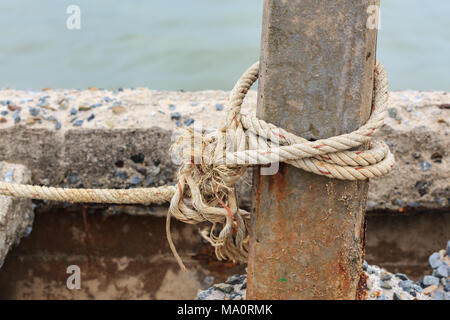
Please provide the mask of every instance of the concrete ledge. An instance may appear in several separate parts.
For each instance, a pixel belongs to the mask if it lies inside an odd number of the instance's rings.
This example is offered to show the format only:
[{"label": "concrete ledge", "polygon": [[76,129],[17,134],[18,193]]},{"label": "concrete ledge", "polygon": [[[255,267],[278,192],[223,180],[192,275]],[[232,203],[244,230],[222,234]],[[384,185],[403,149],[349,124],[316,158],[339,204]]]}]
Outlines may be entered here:
[{"label": "concrete ledge", "polygon": [[[92,88],[88,90],[50,90],[38,92],[0,90],[0,160],[23,164],[33,172],[33,183],[54,186],[115,188],[145,186],[156,186],[173,183],[177,167],[170,159],[169,149],[175,128],[183,126],[202,125],[204,129],[218,128],[225,115],[225,107],[229,93],[224,91],[172,92],[152,91],[146,88],[126,89],[115,92]],[[450,168],[448,154],[450,147],[450,95],[445,92],[417,92],[409,91],[391,93],[389,116],[384,127],[379,135],[391,145],[397,159],[396,169],[387,177],[372,180],[367,204],[369,210],[448,209],[450,196]],[[244,207],[250,208],[250,169],[240,188],[240,201]],[[256,104],[256,91],[251,91],[243,106],[244,112],[254,112]]]},{"label": "concrete ledge", "polygon": [[[31,200],[25,200],[2,196],[0,196],[0,269],[3,264],[5,257],[11,248],[19,243],[21,238],[30,234],[34,217]],[[31,173],[27,168],[21,165],[17,165],[0,162],[0,179],[7,182],[20,183],[29,183],[31,180]]]}]

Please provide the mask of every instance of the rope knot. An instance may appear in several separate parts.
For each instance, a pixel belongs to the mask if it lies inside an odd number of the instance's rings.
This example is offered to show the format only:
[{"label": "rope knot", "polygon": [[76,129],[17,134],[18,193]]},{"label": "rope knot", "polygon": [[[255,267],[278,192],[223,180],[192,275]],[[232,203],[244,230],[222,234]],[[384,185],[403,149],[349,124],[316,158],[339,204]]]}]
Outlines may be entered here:
[{"label": "rope knot", "polygon": [[172,150],[181,157],[183,161],[178,173],[178,186],[172,199],[169,210],[169,214],[184,222],[194,224],[210,222],[210,226],[204,226],[200,232],[203,238],[214,246],[217,257],[221,260],[246,261],[248,253],[248,243],[249,237],[248,233],[249,213],[239,208],[235,187],[236,183],[244,173],[246,168],[238,165],[226,166],[226,150],[233,144],[226,144],[231,139],[236,139],[238,135],[232,130],[220,130],[208,135],[203,134],[190,129],[184,129],[178,141],[172,146]]},{"label": "rope knot", "polygon": [[[215,247],[216,254],[219,260],[245,261],[248,254],[249,232],[248,234],[249,213],[239,208],[235,185],[249,165],[264,165],[279,162],[283,162],[316,174],[344,180],[362,180],[385,175],[391,170],[395,161],[391,152],[384,142],[372,139],[374,134],[383,124],[386,113],[388,99],[387,76],[381,63],[377,62],[375,76],[372,114],[367,122],[354,132],[312,142],[250,115],[241,115],[241,107],[246,94],[258,77],[259,63],[255,64],[246,71],[232,90],[225,126],[207,135],[185,128],[179,140],[172,146],[182,158],[183,162],[178,173],[178,186],[171,201],[168,217],[168,238],[171,248],[180,264],[184,268],[171,239],[169,227],[171,215],[184,222],[194,224],[207,222],[211,223],[200,231],[201,235]],[[369,145],[368,151],[361,149]]]}]

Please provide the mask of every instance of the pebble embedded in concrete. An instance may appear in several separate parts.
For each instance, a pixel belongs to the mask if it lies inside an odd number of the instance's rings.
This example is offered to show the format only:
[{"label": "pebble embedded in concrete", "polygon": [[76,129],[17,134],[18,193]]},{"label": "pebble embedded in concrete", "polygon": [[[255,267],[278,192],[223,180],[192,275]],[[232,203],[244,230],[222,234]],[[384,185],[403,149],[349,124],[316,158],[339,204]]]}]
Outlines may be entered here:
[{"label": "pebble embedded in concrete", "polygon": [[424,277],[423,282],[424,286],[426,287],[434,285],[439,285],[439,280],[438,278],[433,276],[428,275]]},{"label": "pebble embedded in concrete", "polygon": [[430,256],[428,261],[429,261],[430,266],[434,269],[438,267],[441,263],[440,257],[441,259],[441,257],[439,253],[436,252],[431,255]]}]

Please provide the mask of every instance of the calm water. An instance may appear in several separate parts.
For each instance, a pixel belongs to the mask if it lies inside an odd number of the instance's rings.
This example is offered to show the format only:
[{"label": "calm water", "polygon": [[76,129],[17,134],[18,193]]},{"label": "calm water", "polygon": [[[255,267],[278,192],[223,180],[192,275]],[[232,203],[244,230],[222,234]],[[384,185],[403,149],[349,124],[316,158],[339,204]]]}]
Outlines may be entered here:
[{"label": "calm water", "polygon": [[[262,0],[169,0],[133,0],[121,1],[99,0],[0,0],[0,86],[27,89],[38,89],[49,86],[56,88],[85,88],[89,86],[108,88],[147,86],[152,88],[173,90],[230,89],[241,72],[258,58],[262,16]],[[382,4],[381,27],[379,35],[378,56],[388,68],[392,89],[450,90],[450,0],[383,0]],[[81,6],[81,30],[67,30],[66,25],[66,9],[71,3]]]}]

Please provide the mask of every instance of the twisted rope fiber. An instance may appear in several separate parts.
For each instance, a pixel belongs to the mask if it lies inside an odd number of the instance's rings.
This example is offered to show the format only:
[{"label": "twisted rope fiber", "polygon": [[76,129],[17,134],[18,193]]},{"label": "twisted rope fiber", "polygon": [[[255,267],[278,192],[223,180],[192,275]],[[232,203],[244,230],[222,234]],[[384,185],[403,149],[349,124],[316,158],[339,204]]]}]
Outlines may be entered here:
[{"label": "twisted rope fiber", "polygon": [[[248,254],[250,213],[239,208],[235,185],[249,166],[284,162],[312,173],[342,180],[362,180],[385,175],[391,171],[395,161],[387,145],[383,142],[372,138],[373,134],[382,126],[387,113],[388,93],[388,84],[386,72],[381,63],[377,61],[375,70],[374,93],[371,116],[367,122],[354,132],[316,141],[308,141],[251,115],[241,114],[241,107],[246,94],[258,77],[259,63],[252,65],[241,77],[232,90],[225,123],[221,129],[208,134],[183,128],[179,139],[170,149],[184,160],[178,172],[178,183],[174,186],[164,186],[156,188],[118,189],[74,189],[37,186],[0,182],[0,195],[16,197],[79,203],[140,204],[159,204],[171,201],[167,217],[166,229],[169,245],[181,268],[186,269],[174,246],[170,231],[171,216],[186,223],[193,224],[208,222],[212,225],[201,230],[202,237],[215,247],[216,256],[221,260],[246,261]],[[349,150],[362,146],[367,146],[372,141],[369,150],[354,151]]]}]

